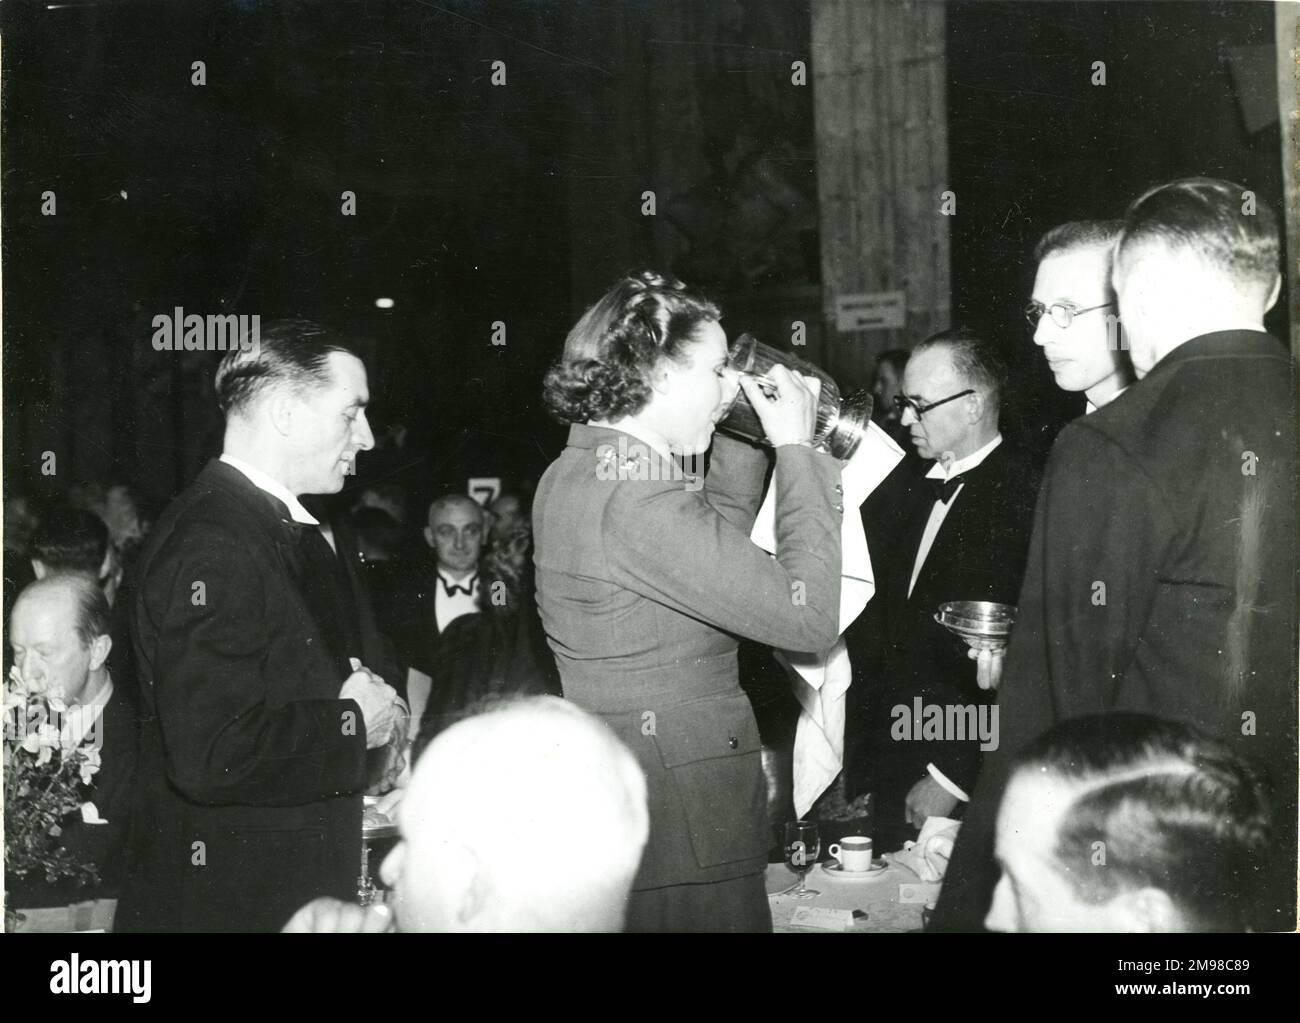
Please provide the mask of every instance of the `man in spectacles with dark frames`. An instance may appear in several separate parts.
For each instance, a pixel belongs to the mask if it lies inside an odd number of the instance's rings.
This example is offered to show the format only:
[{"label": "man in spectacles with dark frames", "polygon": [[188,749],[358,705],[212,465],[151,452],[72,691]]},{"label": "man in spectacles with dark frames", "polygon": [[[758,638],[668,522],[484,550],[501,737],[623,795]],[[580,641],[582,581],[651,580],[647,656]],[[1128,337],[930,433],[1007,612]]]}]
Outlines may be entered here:
[{"label": "man in spectacles with dark frames", "polygon": [[1013,604],[1020,585],[1037,487],[1035,470],[1023,455],[1003,442],[998,422],[1005,371],[999,354],[988,341],[967,331],[951,330],[919,343],[906,365],[897,404],[903,426],[923,461],[905,460],[863,505],[863,520],[876,574],[877,596],[845,635],[855,676],[846,707],[845,796],[850,802],[868,790],[873,795],[877,843],[889,849],[912,837],[928,816],[957,816],[979,772],[984,753],[974,733],[914,741],[912,728],[900,739],[898,707],[912,711],[917,701],[968,715],[991,703],[994,694],[980,690],[965,644],[934,622],[934,612],[945,601],[982,599]]},{"label": "man in spectacles with dark frames", "polygon": [[1025,310],[1035,344],[1041,348],[1058,387],[1065,391],[1085,393],[1087,414],[1119,396],[1134,378],[1119,324],[1116,300],[1110,284],[1111,255],[1122,228],[1122,221],[1074,221],[1054,227],[1041,239],[1033,253],[1038,264],[1032,297]]}]

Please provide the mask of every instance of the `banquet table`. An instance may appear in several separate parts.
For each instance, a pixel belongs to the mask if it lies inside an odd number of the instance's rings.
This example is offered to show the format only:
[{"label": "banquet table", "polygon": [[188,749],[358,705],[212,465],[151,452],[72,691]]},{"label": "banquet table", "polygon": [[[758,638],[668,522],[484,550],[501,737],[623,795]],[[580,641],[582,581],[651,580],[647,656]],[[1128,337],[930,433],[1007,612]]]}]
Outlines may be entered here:
[{"label": "banquet table", "polygon": [[792,924],[792,918],[798,908],[805,907],[863,911],[867,917],[859,917],[845,933],[899,933],[921,931],[923,906],[936,902],[941,882],[922,882],[911,869],[895,861],[888,853],[883,856],[888,865],[877,873],[862,878],[846,878],[829,873],[825,868],[833,863],[817,863],[806,875],[806,887],[821,893],[814,898],[798,899],[788,894],[779,894],[797,883],[797,874],[784,862],[769,864],[766,871],[766,882],[775,933],[815,933],[822,928]]}]

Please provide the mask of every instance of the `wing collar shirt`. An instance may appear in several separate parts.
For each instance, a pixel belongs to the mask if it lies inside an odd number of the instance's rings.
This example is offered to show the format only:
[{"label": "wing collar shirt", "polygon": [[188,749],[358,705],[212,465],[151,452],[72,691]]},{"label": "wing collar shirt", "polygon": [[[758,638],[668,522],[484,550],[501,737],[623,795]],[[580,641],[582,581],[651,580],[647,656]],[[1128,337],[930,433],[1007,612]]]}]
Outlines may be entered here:
[{"label": "wing collar shirt", "polygon": [[1101,407],[1116,399],[1128,388],[1122,388],[1099,406],[1093,403],[1090,399],[1086,400],[1085,411],[1085,415],[1089,415],[1095,412]]},{"label": "wing collar shirt", "polygon": [[[949,511],[958,499],[965,485],[963,481],[948,501],[935,500],[917,552],[908,592],[909,598],[931,548]],[[964,458],[956,460],[946,468],[937,461],[927,473],[927,478],[947,480],[977,467],[1002,443],[1003,438],[1000,431],[992,441]],[[932,762],[926,767],[930,776],[947,791],[962,802],[969,802],[969,795],[943,774]]]},{"label": "wing collar shirt", "polygon": [[[964,486],[963,481],[948,501],[935,500],[917,551],[908,590],[910,596],[931,548],[949,511],[959,498]],[[1003,438],[1000,432],[989,443],[964,458],[956,460],[946,468],[937,460],[926,474],[927,478],[945,480],[957,476],[978,466],[1002,443]]]},{"label": "wing collar shirt", "polygon": [[319,526],[319,521],[308,512],[295,495],[280,483],[263,471],[229,454],[221,454],[220,460],[236,469],[258,488],[274,497],[285,505],[293,521],[303,524]]},{"label": "wing collar shirt", "polygon": [[480,583],[478,574],[474,573],[468,577],[458,580],[448,578],[440,568],[438,572],[436,585],[438,589],[435,601],[435,616],[439,633],[443,632],[452,621],[466,614],[477,612]]},{"label": "wing collar shirt", "polygon": [[114,690],[112,681],[110,677],[97,694],[85,703],[69,705],[65,714],[65,719],[61,729],[61,742],[67,748],[76,748],[89,736],[95,743],[98,737],[94,734],[106,706],[111,700]]}]

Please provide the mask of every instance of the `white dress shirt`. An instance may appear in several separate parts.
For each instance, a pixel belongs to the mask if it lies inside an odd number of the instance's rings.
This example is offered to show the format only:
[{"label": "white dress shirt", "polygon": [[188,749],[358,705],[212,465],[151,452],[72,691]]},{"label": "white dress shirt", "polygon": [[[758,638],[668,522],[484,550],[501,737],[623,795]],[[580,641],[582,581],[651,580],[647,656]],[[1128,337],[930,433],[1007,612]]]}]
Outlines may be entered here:
[{"label": "white dress shirt", "polygon": [[304,524],[320,526],[319,521],[308,512],[295,495],[280,483],[263,471],[229,454],[221,454],[220,460],[236,469],[258,488],[278,499],[286,506],[293,521]]},{"label": "white dress shirt", "polygon": [[[964,482],[958,486],[948,503],[935,499],[918,548],[908,589],[909,598],[932,546],[948,513],[959,498],[964,486]],[[946,468],[937,460],[927,473],[926,478],[946,480],[978,466],[1002,443],[1003,438],[1000,431],[992,441],[966,457],[954,461]]]},{"label": "white dress shirt", "polygon": [[[948,502],[936,499],[933,504],[930,515],[918,549],[908,590],[909,597],[935,539],[949,511],[958,499],[965,485],[963,481],[957,488]],[[1003,438],[1000,431],[992,441],[964,458],[956,460],[946,468],[937,461],[927,473],[927,478],[946,480],[978,466],[1002,443]],[[927,772],[943,788],[962,802],[969,802],[969,795],[942,773],[933,763],[928,763]]]},{"label": "white dress shirt", "polygon": [[[68,705],[64,713],[64,720],[60,730],[62,747],[66,749],[75,749],[88,741],[88,749],[98,751],[102,749],[103,743],[102,720],[105,707],[112,698],[114,687],[110,676],[98,693],[86,702]],[[94,802],[87,800],[80,804],[79,809],[83,823],[90,825],[106,824]]]},{"label": "white dress shirt", "polygon": [[1085,411],[1085,415],[1089,415],[1095,412],[1100,408],[1119,397],[1128,388],[1126,387],[1117,391],[1100,406],[1093,403],[1090,399],[1086,399]]},{"label": "white dress shirt", "polygon": [[[460,580],[447,578],[441,570],[437,573],[435,603],[435,617],[439,633],[445,631],[446,627],[458,617],[479,611],[478,600],[480,589],[480,582],[477,572]],[[458,592],[454,595],[447,592],[450,585],[462,588],[469,584],[470,593]]]},{"label": "white dress shirt", "polygon": [[96,695],[86,702],[68,705],[64,713],[64,718],[61,728],[61,744],[66,748],[76,748],[89,736],[93,748],[98,749],[102,744],[102,739],[97,730],[105,707],[112,697],[114,690],[111,676]]}]

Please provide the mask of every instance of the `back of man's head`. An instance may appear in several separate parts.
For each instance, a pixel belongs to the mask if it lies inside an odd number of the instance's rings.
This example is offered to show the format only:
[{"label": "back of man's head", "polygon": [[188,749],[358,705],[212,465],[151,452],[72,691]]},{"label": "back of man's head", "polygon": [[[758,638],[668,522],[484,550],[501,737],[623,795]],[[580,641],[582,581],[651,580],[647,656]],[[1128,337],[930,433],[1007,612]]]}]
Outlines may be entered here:
[{"label": "back of man's head", "polygon": [[1182,724],[1140,714],[1120,713],[1073,719],[1051,730],[1019,755],[1017,774],[1060,779],[1073,795],[1057,826],[1054,859],[1082,902],[1097,906],[1123,893],[1147,889],[1164,891],[1192,930],[1241,930],[1253,911],[1254,886],[1269,852],[1270,818],[1257,777],[1227,747]]},{"label": "back of man's head", "polygon": [[385,862],[385,878],[396,887],[398,926],[403,930],[543,931],[618,931],[623,925],[627,899],[648,834],[645,779],[633,756],[601,722],[567,702],[551,696],[506,700],[441,732],[421,757],[400,810],[404,842],[396,865]]},{"label": "back of man's head", "polygon": [[329,381],[329,356],[337,352],[360,358],[348,338],[315,322],[302,319],[287,319],[272,322],[260,329],[258,342],[245,351],[241,347],[230,351],[221,360],[214,379],[214,387],[220,408],[228,419],[247,414],[256,402],[268,394],[282,388],[301,396],[314,387],[326,385]]},{"label": "back of man's head", "polygon": [[1210,334],[1242,330],[1262,331],[1264,315],[1277,300],[1280,287],[1278,222],[1269,207],[1240,185],[1208,178],[1188,178],[1160,185],[1137,199],[1125,215],[1123,233],[1117,245],[1112,277],[1125,337],[1137,375],[1141,378],[1182,343]]},{"label": "back of man's head", "polygon": [[84,509],[64,505],[52,509],[43,519],[31,539],[29,556],[41,564],[43,572],[73,571],[86,573],[95,579],[99,578],[108,552],[109,534],[107,526],[99,516]]},{"label": "back of man's head", "polygon": [[1126,211],[1118,250],[1122,262],[1147,248],[1194,257],[1242,291],[1257,295],[1262,303],[1274,286],[1279,270],[1279,243],[1277,219],[1270,207],[1241,185],[1212,178],[1185,178],[1157,186],[1140,196]]}]

